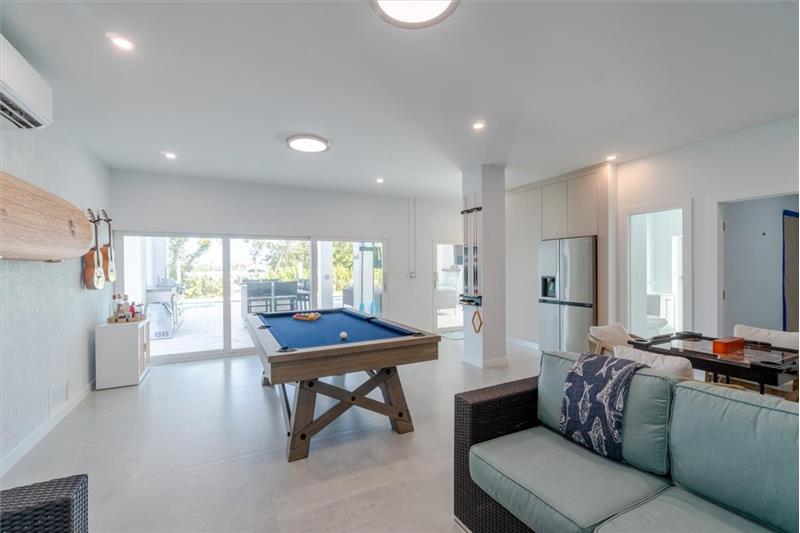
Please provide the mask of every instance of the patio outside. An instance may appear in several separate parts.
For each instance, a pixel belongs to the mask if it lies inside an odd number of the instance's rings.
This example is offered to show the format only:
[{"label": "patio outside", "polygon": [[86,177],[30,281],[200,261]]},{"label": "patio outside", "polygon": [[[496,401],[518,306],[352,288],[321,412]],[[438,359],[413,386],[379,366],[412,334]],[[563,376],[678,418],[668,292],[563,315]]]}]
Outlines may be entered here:
[{"label": "patio outside", "polygon": [[[379,314],[382,303],[382,268],[380,243],[318,242],[320,262],[318,268],[319,295],[313,303],[310,297],[311,251],[309,241],[262,239],[230,239],[230,288],[231,350],[253,347],[244,322],[247,312],[350,306]],[[156,356],[197,352],[219,352],[224,350],[222,239],[175,237],[124,237],[125,286],[131,301],[145,301],[151,324],[151,356]]]}]

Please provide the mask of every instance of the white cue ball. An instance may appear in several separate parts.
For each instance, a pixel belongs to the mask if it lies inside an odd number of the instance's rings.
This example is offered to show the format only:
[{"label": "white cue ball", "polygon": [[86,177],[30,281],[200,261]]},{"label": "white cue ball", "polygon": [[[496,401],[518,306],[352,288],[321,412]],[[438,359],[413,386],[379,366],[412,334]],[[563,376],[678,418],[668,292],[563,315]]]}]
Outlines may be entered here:
[{"label": "white cue ball", "polygon": [[340,332],[339,336],[341,340],[345,340],[349,337],[348,336],[347,332],[343,331],[341,332]]}]

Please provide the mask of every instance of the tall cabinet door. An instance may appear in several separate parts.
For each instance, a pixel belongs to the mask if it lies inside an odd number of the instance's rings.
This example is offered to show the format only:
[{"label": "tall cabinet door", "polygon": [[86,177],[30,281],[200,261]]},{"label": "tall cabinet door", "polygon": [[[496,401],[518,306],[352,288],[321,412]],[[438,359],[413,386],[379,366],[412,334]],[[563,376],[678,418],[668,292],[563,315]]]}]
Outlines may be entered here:
[{"label": "tall cabinet door", "polygon": [[597,203],[598,205],[597,174],[593,173],[588,175],[567,180],[567,237],[576,237],[594,235],[598,234],[597,218],[598,214]]},{"label": "tall cabinet door", "polygon": [[567,236],[567,215],[567,182],[558,182],[542,187],[542,239],[550,239],[563,238]]}]

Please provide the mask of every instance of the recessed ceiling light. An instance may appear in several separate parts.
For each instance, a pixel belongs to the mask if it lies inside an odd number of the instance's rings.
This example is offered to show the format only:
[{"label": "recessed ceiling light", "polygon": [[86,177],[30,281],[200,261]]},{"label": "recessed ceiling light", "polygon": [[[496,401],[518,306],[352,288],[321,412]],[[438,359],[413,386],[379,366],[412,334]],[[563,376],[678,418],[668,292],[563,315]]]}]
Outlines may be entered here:
[{"label": "recessed ceiling light", "polygon": [[617,155],[615,154],[611,154],[613,155],[608,155],[605,160],[611,162],[616,160],[617,159]]},{"label": "recessed ceiling light", "polygon": [[173,160],[177,158],[177,156],[174,152],[168,151],[162,151],[161,153],[163,154],[166,159]]},{"label": "recessed ceiling light", "polygon": [[323,152],[329,149],[330,144],[328,140],[320,136],[309,134],[300,134],[288,137],[286,141],[289,147],[297,151],[313,153]]},{"label": "recessed ceiling light", "polygon": [[106,36],[116,47],[121,49],[125,51],[132,51],[135,47],[132,41],[118,34],[110,32],[106,32]]},{"label": "recessed ceiling light", "polygon": [[472,129],[478,131],[485,129],[486,123],[482,120],[478,120],[480,121],[475,121],[472,125]]},{"label": "recessed ceiling light", "polygon": [[376,182],[380,184],[385,182],[383,177],[377,177],[376,180]]},{"label": "recessed ceiling light", "polygon": [[385,21],[395,26],[408,29],[419,29],[431,26],[441,22],[451,15],[458,5],[459,0],[371,0],[372,7]]}]

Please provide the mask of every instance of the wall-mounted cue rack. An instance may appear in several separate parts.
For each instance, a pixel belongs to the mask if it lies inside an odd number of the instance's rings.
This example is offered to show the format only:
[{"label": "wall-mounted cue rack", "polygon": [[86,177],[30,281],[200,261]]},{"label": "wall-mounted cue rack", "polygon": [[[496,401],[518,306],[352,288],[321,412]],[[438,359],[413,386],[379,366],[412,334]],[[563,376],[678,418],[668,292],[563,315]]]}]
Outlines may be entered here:
[{"label": "wall-mounted cue rack", "polygon": [[481,217],[482,209],[478,192],[464,193],[464,202],[461,214],[463,218],[463,244],[464,266],[463,292],[460,296],[460,303],[475,306],[481,306],[482,302],[480,275],[480,246],[479,241],[481,237]]}]

